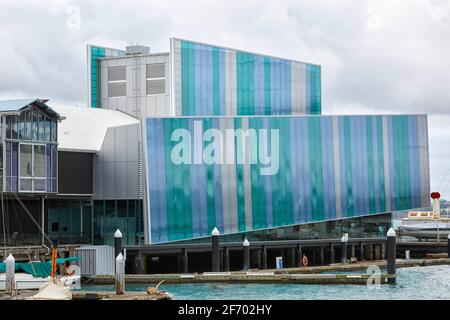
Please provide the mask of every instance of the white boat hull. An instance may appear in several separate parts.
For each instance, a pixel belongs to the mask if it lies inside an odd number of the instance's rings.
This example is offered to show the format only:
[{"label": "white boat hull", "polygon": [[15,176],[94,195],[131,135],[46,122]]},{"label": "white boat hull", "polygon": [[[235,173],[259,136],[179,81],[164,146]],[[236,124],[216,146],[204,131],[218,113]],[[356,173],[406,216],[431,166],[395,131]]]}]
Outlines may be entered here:
[{"label": "white boat hull", "polygon": [[[38,278],[28,274],[22,273],[16,273],[15,276],[16,286],[16,290],[39,290],[44,284],[48,283],[50,277],[42,278]],[[81,277],[77,275],[71,276],[66,276],[61,279],[64,286],[70,287],[76,284],[77,280]],[[6,285],[5,274],[0,274],[0,291],[5,291]]]},{"label": "white boat hull", "polygon": [[399,225],[399,231],[401,235],[414,237],[420,239],[435,239],[439,238],[441,240],[446,240],[450,232],[450,224],[446,223],[431,221],[424,222],[410,223]]},{"label": "white boat hull", "polygon": [[[16,273],[15,276],[16,286],[16,290],[37,290],[43,285],[48,282],[49,278],[50,277],[44,278],[36,278],[31,275],[27,274]],[[0,291],[4,291],[6,287],[6,283],[5,274],[0,274]]]}]

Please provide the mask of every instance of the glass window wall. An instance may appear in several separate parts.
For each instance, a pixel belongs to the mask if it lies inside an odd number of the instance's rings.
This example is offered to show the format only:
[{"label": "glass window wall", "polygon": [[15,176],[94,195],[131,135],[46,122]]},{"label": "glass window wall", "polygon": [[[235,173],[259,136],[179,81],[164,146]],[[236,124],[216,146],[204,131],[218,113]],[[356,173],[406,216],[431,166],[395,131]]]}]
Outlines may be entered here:
[{"label": "glass window wall", "polygon": [[6,139],[5,143],[6,153],[5,159],[0,174],[5,176],[5,185],[1,186],[0,190],[16,192],[57,192],[57,121],[35,106],[30,106],[17,115],[5,115],[2,120],[6,127]]}]

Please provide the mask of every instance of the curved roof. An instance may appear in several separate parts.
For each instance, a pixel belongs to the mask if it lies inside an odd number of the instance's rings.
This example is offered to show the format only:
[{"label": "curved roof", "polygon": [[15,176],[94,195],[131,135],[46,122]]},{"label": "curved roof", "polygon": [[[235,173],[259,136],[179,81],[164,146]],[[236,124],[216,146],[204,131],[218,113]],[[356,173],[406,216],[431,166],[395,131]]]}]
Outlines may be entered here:
[{"label": "curved roof", "polygon": [[58,125],[58,149],[64,151],[92,152],[95,153],[100,151],[108,128],[134,124],[138,124],[139,120],[120,111],[95,108],[79,107],[58,106],[52,108],[65,118]]}]

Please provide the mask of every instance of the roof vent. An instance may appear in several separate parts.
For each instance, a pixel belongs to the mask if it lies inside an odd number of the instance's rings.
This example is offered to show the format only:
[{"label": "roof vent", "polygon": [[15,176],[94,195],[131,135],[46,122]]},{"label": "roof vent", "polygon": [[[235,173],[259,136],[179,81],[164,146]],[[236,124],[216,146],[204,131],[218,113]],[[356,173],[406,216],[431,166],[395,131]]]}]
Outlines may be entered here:
[{"label": "roof vent", "polygon": [[139,45],[132,45],[126,47],[126,55],[146,54],[148,54],[150,51],[150,47]]}]

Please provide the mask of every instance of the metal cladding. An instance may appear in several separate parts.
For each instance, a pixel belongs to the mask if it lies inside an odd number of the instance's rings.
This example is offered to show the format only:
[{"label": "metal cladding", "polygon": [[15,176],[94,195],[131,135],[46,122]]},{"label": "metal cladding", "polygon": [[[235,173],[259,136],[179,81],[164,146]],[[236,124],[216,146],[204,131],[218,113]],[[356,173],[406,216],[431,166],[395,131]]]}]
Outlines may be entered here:
[{"label": "metal cladding", "polygon": [[177,39],[173,39],[172,42],[175,114],[179,116],[248,115],[267,115],[312,114],[317,115],[321,113],[321,71],[320,66],[250,53]]},{"label": "metal cladding", "polygon": [[[147,193],[149,240],[153,243],[210,236],[215,226],[222,235],[296,224],[331,220],[428,206],[429,188],[429,165],[427,123],[427,115],[385,115],[378,116],[281,116],[146,118],[143,125],[146,155]],[[206,161],[205,155],[214,140],[220,148],[211,153],[217,162]],[[173,159],[174,153],[188,161],[180,163]],[[256,137],[256,145],[245,135]],[[188,147],[179,153],[180,143]],[[173,134],[180,128],[183,135]],[[266,132],[267,143],[261,142]],[[278,160],[275,154],[278,149]]]}]

